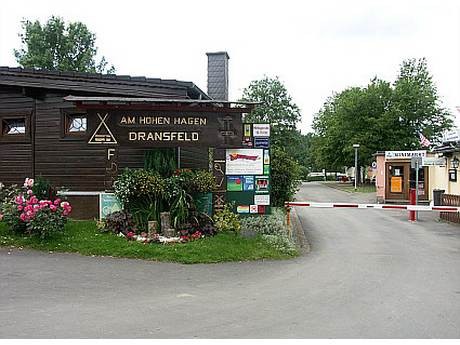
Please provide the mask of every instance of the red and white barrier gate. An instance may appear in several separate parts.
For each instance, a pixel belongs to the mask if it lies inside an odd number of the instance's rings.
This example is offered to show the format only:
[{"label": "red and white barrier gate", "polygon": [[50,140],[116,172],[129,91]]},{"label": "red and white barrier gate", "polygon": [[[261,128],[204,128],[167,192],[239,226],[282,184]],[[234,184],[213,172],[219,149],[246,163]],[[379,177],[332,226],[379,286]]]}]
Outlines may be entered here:
[{"label": "red and white barrier gate", "polygon": [[290,207],[295,207],[299,206],[302,207],[325,208],[346,208],[369,209],[394,210],[401,209],[399,210],[416,211],[429,211],[452,212],[460,212],[460,207],[448,206],[432,206],[414,205],[382,204],[369,204],[347,203],[330,203],[308,202],[304,202],[300,201],[298,202],[285,202],[285,206],[287,210],[287,220],[288,226],[290,223]]}]

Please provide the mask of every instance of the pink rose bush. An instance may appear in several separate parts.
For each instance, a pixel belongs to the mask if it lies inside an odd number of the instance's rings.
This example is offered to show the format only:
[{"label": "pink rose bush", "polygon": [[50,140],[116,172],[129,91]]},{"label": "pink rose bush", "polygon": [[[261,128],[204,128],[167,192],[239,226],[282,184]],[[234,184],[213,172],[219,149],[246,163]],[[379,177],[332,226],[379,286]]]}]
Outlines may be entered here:
[{"label": "pink rose bush", "polygon": [[22,191],[17,194],[11,202],[3,203],[1,212],[3,219],[10,227],[12,231],[31,235],[36,234],[44,238],[56,233],[62,233],[68,217],[72,210],[71,204],[56,197],[54,200],[40,200],[33,194],[32,188],[35,180],[27,178],[24,183]]}]

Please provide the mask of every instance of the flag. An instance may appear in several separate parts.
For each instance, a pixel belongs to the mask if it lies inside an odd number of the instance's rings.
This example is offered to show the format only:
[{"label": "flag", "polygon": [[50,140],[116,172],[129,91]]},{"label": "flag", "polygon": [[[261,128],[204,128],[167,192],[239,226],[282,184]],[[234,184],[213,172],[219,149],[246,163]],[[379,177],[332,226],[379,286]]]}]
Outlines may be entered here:
[{"label": "flag", "polygon": [[420,131],[419,135],[420,139],[420,143],[422,147],[427,147],[431,145],[431,143]]}]

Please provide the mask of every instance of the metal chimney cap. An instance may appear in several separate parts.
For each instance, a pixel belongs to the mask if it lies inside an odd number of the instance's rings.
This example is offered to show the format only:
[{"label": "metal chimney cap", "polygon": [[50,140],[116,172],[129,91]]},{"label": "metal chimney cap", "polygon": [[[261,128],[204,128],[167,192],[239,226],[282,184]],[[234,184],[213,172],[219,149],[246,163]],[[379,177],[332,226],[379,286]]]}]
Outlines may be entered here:
[{"label": "metal chimney cap", "polygon": [[207,52],[206,54],[207,56],[214,55],[226,55],[227,59],[231,59],[230,58],[227,52],[225,51],[219,51],[217,52]]}]

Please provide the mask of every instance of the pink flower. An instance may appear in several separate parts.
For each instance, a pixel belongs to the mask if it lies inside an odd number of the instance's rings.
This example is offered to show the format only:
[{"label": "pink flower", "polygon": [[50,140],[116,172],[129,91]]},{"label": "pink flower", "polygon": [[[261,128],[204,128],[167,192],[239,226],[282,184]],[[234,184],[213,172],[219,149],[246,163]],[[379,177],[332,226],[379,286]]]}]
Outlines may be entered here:
[{"label": "pink flower", "polygon": [[21,213],[20,215],[20,219],[24,222],[26,221],[26,214],[25,213]]},{"label": "pink flower", "polygon": [[54,212],[57,210],[57,207],[54,205],[50,205],[50,209],[53,213]]},{"label": "pink flower", "polygon": [[22,211],[23,210],[23,206],[22,205],[18,205],[17,208],[18,211]]},{"label": "pink flower", "polygon": [[62,199],[58,198],[54,200],[54,205],[58,206],[61,202],[61,200]]},{"label": "pink flower", "polygon": [[64,201],[60,203],[60,206],[64,208],[70,206],[70,204],[68,202]]},{"label": "pink flower", "polygon": [[23,196],[22,195],[21,193],[20,195],[16,196],[15,201],[15,203],[19,205],[22,204],[23,204],[24,200]]},{"label": "pink flower", "polygon": [[27,193],[29,196],[33,194],[33,192],[30,188],[28,191],[27,189]]},{"label": "pink flower", "polygon": [[34,179],[26,178],[24,183],[24,187],[29,188],[33,187],[34,181]]}]

